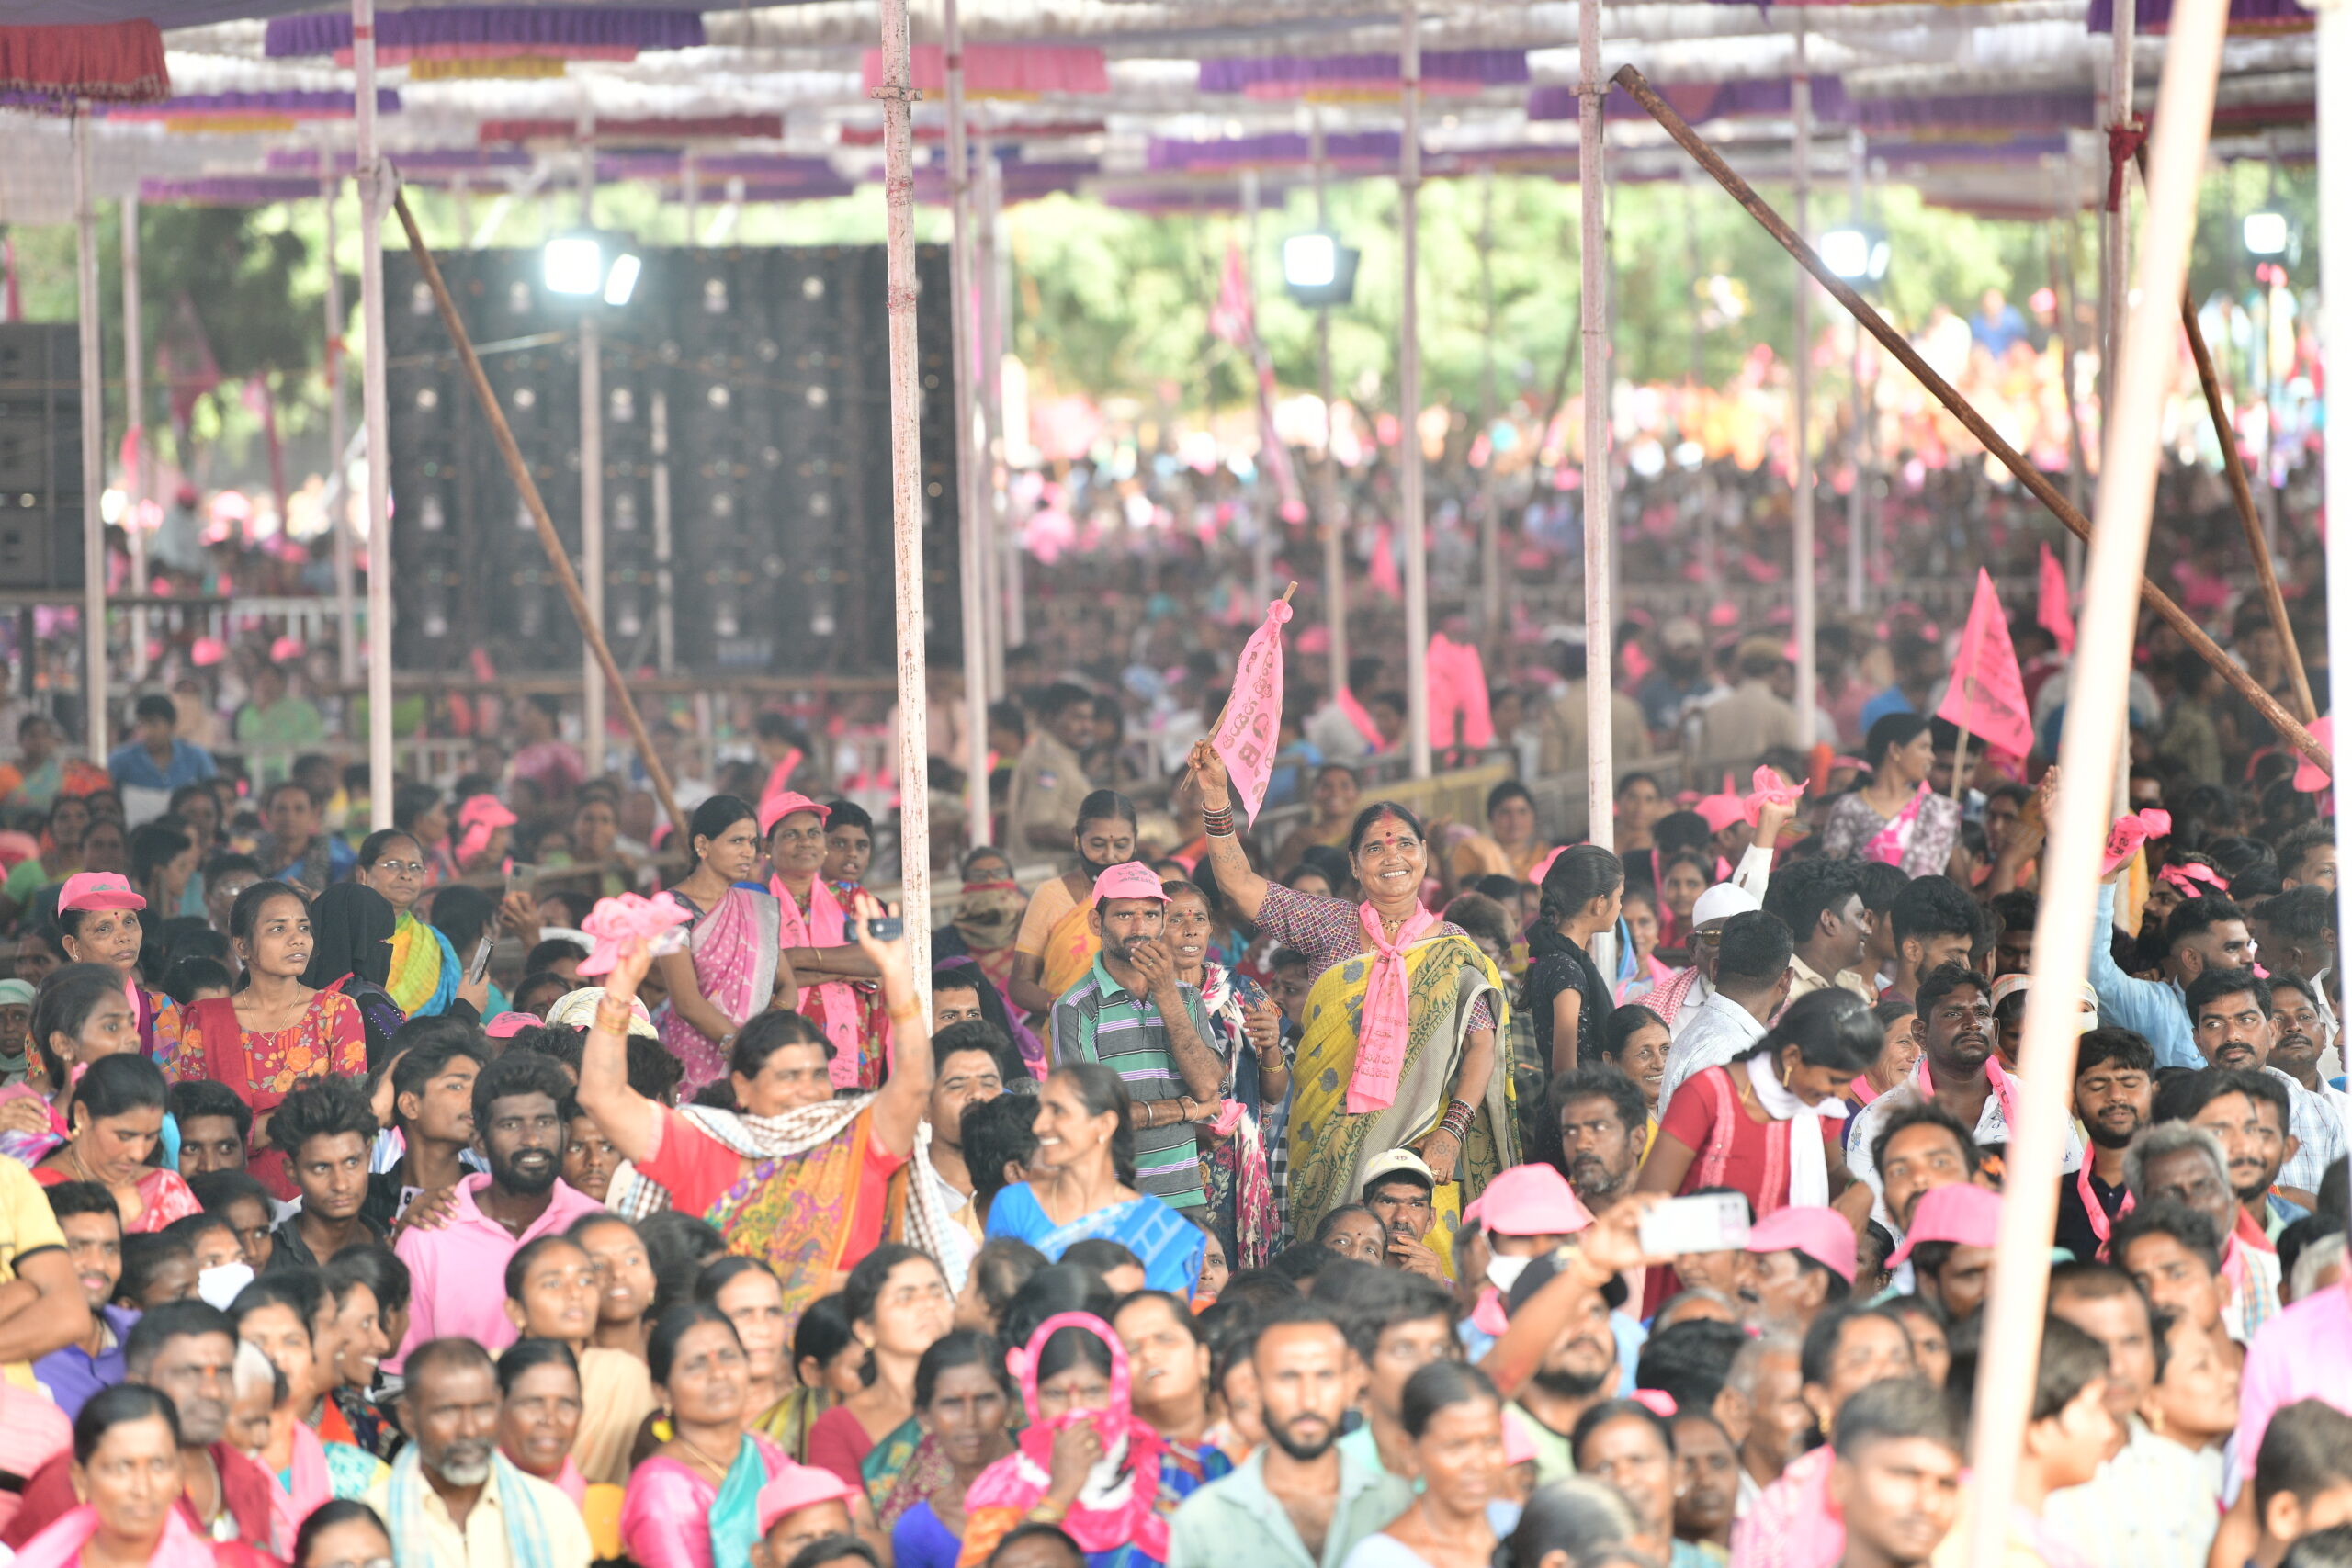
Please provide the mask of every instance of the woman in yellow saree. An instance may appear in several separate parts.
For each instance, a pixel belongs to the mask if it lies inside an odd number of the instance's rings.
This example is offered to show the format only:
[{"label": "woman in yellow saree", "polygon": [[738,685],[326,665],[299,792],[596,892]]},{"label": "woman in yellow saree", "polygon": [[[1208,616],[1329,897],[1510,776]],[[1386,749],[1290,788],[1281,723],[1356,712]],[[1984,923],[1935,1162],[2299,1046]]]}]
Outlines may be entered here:
[{"label": "woman in yellow saree", "polygon": [[1083,799],[1072,838],[1080,867],[1039,886],[1023,917],[1015,942],[1009,995],[1014,1005],[1025,1010],[1041,1037],[1046,1034],[1055,1001],[1091,974],[1100,943],[1089,922],[1094,880],[1111,866],[1135,859],[1137,817],[1133,801],[1113,790],[1096,790]]},{"label": "woman in yellow saree", "polygon": [[1347,849],[1365,900],[1360,905],[1296,892],[1256,874],[1234,832],[1227,768],[1205,740],[1190,758],[1203,794],[1210,857],[1220,889],[1260,932],[1306,955],[1313,976],[1293,1078],[1287,1220],[1291,1235],[1306,1235],[1328,1211],[1357,1200],[1364,1169],[1374,1156],[1398,1146],[1417,1149],[1438,1179],[1433,1203],[1441,1221],[1427,1241],[1448,1262],[1464,1201],[1520,1157],[1510,1073],[1497,1067],[1497,1039],[1508,1018],[1499,975],[1465,931],[1435,917],[1419,900],[1429,855],[1420,822],[1409,810],[1393,802],[1378,802],[1358,813]]}]

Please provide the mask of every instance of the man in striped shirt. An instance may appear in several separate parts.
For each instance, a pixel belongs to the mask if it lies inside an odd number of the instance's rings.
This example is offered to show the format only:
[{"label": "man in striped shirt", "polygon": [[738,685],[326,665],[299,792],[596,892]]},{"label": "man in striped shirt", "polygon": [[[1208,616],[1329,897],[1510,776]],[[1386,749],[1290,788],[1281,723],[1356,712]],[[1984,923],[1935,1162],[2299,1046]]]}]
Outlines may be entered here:
[{"label": "man in striped shirt", "polygon": [[1102,946],[1092,971],[1057,1001],[1052,1016],[1056,1061],[1098,1061],[1121,1074],[1133,1105],[1137,1190],[1179,1209],[1200,1209],[1205,1201],[1193,1123],[1216,1117],[1223,1064],[1206,1043],[1210,1026],[1197,990],[1177,980],[1173,956],[1161,938],[1169,899],[1156,874],[1139,861],[1108,867],[1095,881],[1090,922]]}]

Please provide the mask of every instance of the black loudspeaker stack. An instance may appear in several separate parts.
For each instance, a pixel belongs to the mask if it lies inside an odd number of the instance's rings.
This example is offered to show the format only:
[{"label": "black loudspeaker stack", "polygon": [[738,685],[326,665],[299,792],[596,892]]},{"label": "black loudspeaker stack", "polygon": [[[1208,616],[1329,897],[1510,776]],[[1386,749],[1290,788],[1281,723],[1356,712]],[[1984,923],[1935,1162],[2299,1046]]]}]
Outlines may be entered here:
[{"label": "black loudspeaker stack", "polygon": [[[886,265],[881,247],[650,251],[630,304],[596,308],[603,402],[604,628],[623,668],[785,676],[887,673],[895,660]],[[502,673],[569,672],[580,668],[581,638],[414,263],[387,255],[395,658],[402,671],[461,671],[480,648]],[[545,290],[538,251],[453,252],[440,264],[565,548],[580,562],[580,303]],[[918,256],[926,612],[934,641],[952,646],[960,636],[947,254],[928,246]]]},{"label": "black loudspeaker stack", "polygon": [[0,592],[80,592],[84,582],[83,541],[85,496],[80,429],[78,329],[74,322],[0,324]]}]

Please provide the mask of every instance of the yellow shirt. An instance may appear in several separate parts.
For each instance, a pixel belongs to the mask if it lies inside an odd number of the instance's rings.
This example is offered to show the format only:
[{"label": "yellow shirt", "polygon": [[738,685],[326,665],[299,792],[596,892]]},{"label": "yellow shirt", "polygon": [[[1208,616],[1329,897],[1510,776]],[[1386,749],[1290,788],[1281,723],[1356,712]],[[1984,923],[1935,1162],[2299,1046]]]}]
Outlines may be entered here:
[{"label": "yellow shirt", "polygon": [[[496,1465],[462,1527],[453,1520],[442,1497],[425,1480],[421,1486],[421,1533],[396,1518],[389,1505],[389,1475],[379,1479],[364,1498],[394,1530],[395,1558],[401,1568],[513,1568],[501,1492],[501,1470],[528,1491],[545,1528],[544,1550],[548,1568],[587,1568],[593,1558],[588,1532],[580,1511],[562,1492],[547,1483]],[[424,1540],[400,1538],[422,1533]]]},{"label": "yellow shirt", "polygon": [[[0,1284],[17,1279],[17,1259],[51,1247],[63,1249],[64,1238],[42,1189],[27,1167],[15,1159],[0,1156]],[[0,1378],[28,1389],[37,1386],[28,1362],[19,1361],[0,1365]]]}]

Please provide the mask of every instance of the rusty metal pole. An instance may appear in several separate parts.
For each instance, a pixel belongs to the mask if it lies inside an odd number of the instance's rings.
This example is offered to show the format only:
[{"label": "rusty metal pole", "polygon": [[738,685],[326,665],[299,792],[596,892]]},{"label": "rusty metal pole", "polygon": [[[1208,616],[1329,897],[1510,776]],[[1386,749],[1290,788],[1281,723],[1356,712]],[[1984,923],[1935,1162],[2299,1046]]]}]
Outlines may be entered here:
[{"label": "rusty metal pole", "polygon": [[901,910],[918,999],[929,1012],[931,946],[924,601],[917,324],[917,287],[913,220],[911,108],[919,94],[912,88],[908,0],[882,0],[880,10],[884,83],[874,94],[884,105],[893,536],[896,590]]}]

